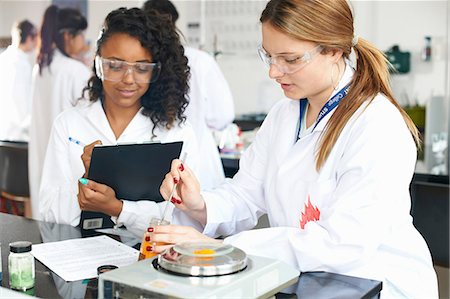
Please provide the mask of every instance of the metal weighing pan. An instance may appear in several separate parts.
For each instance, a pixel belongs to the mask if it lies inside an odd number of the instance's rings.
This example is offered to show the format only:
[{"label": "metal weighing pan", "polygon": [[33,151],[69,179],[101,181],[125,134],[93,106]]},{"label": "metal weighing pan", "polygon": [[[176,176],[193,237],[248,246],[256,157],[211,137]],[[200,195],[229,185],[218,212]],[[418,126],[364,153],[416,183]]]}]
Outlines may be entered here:
[{"label": "metal weighing pan", "polygon": [[158,263],[161,268],[173,273],[192,276],[212,276],[225,275],[241,271],[247,267],[247,255],[241,250],[228,244],[218,243],[182,243],[174,246],[158,256]]}]

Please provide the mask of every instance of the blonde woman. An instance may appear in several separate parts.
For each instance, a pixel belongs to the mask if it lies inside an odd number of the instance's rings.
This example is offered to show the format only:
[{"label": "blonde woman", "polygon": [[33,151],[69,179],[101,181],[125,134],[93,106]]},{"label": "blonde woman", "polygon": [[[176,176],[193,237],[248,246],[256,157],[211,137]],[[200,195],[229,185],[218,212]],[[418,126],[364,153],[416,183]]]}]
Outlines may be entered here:
[{"label": "blonde woman", "polygon": [[[174,181],[179,181],[175,198],[183,202],[177,206],[173,222],[193,225],[204,234],[188,227],[164,226],[154,228],[153,241],[176,243],[189,240],[213,240],[208,237],[229,236],[223,241],[241,248],[249,254],[278,257],[301,271],[326,271],[383,281],[382,298],[437,298],[437,283],[429,250],[425,241],[413,225],[411,216],[409,186],[414,170],[419,139],[416,127],[394,99],[389,84],[388,63],[382,53],[368,42],[354,35],[352,12],[347,0],[270,0],[262,13],[262,44],[259,49],[260,56],[269,68],[269,76],[278,83],[290,100],[281,101],[270,111],[253,143],[244,154],[240,162],[240,169],[233,179],[211,192],[200,192],[199,185],[189,169],[176,160],[161,187],[162,196],[168,197]],[[257,222],[258,217],[267,212],[272,228],[251,230]],[[356,56],[355,67],[348,59],[352,50]],[[155,247],[156,252],[165,247]]]}]

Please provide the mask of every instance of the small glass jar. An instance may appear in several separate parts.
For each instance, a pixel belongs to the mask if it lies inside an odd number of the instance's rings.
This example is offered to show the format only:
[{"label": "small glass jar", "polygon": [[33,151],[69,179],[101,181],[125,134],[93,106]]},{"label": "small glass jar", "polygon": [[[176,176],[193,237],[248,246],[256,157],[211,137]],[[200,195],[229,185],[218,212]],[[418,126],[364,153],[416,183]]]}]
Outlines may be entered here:
[{"label": "small glass jar", "polygon": [[27,241],[21,241],[17,242],[9,243],[10,253],[8,259],[9,280],[10,288],[15,290],[26,291],[34,288],[35,280],[35,263],[34,258],[31,254],[32,243]]}]

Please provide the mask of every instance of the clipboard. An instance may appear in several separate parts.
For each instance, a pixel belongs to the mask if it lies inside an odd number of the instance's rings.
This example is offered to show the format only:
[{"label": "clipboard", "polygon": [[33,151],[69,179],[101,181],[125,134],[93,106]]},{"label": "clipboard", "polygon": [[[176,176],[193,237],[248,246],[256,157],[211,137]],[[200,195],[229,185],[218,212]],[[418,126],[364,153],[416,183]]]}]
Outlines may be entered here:
[{"label": "clipboard", "polygon": [[[164,200],[160,194],[159,189],[162,182],[166,175],[170,170],[172,160],[179,157],[182,149],[183,141],[178,142],[164,143],[152,143],[124,144],[104,146],[97,146],[93,149],[90,166],[87,179],[110,186],[115,192],[118,199],[130,200],[134,201],[141,200],[149,200],[157,202],[161,202]],[[110,216],[100,212],[82,211],[80,222],[80,227],[84,230],[89,230],[101,228],[110,228],[114,226]]]}]

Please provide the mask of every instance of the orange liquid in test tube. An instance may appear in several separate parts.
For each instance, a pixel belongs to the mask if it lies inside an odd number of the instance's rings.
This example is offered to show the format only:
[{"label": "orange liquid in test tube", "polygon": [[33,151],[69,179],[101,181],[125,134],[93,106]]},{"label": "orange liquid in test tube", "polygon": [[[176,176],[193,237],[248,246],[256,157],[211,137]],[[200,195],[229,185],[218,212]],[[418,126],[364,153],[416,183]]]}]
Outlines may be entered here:
[{"label": "orange liquid in test tube", "polygon": [[[141,243],[139,260],[145,259],[152,258],[158,254],[154,252],[153,253],[153,248],[160,245],[164,245],[167,243],[159,243],[161,242],[156,243],[152,241],[152,233],[148,232],[144,233],[143,239]],[[152,218],[149,227],[155,227],[159,225],[169,225],[170,223],[169,221],[165,220],[161,221],[161,219],[157,218]]]},{"label": "orange liquid in test tube", "polygon": [[141,245],[140,250],[140,255],[139,260],[151,258],[157,255],[156,253],[152,251],[152,247],[155,245],[151,241],[150,233],[146,232],[144,235]]}]

